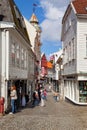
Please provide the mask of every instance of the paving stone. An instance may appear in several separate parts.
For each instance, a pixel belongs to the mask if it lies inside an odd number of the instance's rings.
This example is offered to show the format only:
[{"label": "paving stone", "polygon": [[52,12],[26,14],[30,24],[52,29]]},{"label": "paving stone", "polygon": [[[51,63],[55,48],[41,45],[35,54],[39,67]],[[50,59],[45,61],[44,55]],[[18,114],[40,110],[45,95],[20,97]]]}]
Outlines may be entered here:
[{"label": "paving stone", "polygon": [[44,107],[39,106],[32,108],[31,108],[29,104],[25,109],[21,109],[19,113],[18,111],[17,113],[12,115],[8,114],[0,118],[0,130],[87,130],[87,106],[77,106],[71,103],[64,101],[55,102],[53,97],[51,93],[49,93],[48,95],[48,99],[49,100],[45,101],[46,106]]}]

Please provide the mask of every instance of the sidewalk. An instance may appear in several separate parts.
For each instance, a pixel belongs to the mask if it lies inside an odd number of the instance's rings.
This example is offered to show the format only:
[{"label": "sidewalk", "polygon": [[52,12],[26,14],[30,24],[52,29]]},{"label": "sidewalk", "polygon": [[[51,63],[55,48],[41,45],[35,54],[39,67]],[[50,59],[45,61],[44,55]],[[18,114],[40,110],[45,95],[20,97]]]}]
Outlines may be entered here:
[{"label": "sidewalk", "polygon": [[63,101],[55,102],[54,97],[53,99],[52,93],[48,93],[48,100],[44,103],[46,103],[46,105],[45,107],[37,106],[33,108],[30,107],[30,103],[25,109],[23,109],[19,112],[13,115],[9,115],[9,114],[0,119],[0,130],[87,130],[87,107],[85,106],[77,106],[73,104],[69,103],[65,101]]}]

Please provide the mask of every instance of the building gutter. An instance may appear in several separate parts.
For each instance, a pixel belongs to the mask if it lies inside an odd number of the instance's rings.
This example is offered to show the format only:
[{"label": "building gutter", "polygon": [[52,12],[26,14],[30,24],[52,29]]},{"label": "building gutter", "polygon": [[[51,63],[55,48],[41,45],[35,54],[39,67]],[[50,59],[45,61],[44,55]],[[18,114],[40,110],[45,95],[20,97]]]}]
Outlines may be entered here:
[{"label": "building gutter", "polygon": [[75,15],[79,18],[83,18],[87,19],[87,14],[77,14]]}]

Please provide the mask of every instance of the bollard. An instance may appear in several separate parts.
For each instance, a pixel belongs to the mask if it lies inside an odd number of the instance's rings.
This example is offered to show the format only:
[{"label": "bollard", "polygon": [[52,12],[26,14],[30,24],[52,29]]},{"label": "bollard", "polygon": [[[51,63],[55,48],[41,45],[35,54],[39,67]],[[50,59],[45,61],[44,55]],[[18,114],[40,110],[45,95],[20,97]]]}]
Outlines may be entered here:
[{"label": "bollard", "polygon": [[4,97],[1,97],[0,100],[0,115],[4,115]]}]

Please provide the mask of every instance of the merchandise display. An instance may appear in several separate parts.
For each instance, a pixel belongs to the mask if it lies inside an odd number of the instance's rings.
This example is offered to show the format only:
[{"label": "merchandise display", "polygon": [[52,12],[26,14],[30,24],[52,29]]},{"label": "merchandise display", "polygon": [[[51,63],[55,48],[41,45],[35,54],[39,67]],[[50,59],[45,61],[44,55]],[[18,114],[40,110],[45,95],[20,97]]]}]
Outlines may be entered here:
[{"label": "merchandise display", "polygon": [[87,102],[87,81],[79,81],[79,101],[82,102]]}]

